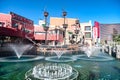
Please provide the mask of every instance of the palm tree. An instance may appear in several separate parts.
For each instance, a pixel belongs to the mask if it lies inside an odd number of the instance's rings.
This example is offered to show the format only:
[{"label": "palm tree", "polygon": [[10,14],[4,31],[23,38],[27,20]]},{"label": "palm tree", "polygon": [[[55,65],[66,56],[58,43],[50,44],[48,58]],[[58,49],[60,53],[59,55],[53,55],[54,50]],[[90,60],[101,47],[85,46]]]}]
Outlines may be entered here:
[{"label": "palm tree", "polygon": [[113,35],[113,41],[118,42],[120,42],[120,34],[118,35]]}]

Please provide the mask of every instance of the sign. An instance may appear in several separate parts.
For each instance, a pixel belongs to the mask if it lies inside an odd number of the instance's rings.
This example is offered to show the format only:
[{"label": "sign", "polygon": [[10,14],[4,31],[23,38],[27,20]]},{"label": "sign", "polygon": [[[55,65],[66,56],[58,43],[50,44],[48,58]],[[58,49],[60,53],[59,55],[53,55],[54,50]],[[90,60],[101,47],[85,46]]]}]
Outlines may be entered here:
[{"label": "sign", "polygon": [[97,29],[97,38],[100,38],[100,29],[99,22],[94,21],[96,22],[94,24]]},{"label": "sign", "polygon": [[23,22],[28,24],[32,24],[33,26],[33,21],[24,17],[21,16],[12,12],[10,12],[10,14],[12,17],[12,19]]}]

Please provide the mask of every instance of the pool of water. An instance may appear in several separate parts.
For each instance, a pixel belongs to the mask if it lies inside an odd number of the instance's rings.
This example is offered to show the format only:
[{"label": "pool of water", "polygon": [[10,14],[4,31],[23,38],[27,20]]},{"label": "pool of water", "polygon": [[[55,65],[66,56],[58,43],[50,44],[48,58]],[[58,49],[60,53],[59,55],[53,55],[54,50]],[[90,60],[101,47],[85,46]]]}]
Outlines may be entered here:
[{"label": "pool of water", "polygon": [[[75,60],[67,62],[63,62],[63,61],[59,63],[69,64],[79,72],[79,75],[77,80],[120,80],[120,60],[113,59],[113,60],[102,61],[88,60],[80,59],[76,59],[78,60]],[[52,62],[48,61],[47,61],[43,59],[39,59],[39,60],[28,61],[22,62],[0,62],[0,80],[24,80],[25,76],[25,73],[32,68],[37,65],[41,63],[56,63],[56,62],[50,61]],[[103,59],[105,58],[100,58]],[[76,58],[75,56],[74,58]],[[59,62],[57,62],[58,64]]]},{"label": "pool of water", "polygon": [[22,62],[35,61],[42,59],[44,59],[44,56],[40,56],[30,55],[25,55],[19,58],[16,56],[4,57],[0,58],[0,62]]},{"label": "pool of water", "polygon": [[62,56],[59,58],[56,56],[49,56],[51,57],[46,57],[45,60],[51,62],[69,62],[77,60],[78,59],[71,56]]}]

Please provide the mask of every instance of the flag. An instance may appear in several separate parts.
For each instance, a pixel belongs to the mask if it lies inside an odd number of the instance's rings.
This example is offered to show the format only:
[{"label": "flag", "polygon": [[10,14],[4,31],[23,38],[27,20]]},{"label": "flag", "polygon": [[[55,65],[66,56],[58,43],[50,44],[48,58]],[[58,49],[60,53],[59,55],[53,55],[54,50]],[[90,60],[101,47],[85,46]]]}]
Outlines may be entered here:
[{"label": "flag", "polygon": [[97,29],[97,38],[101,37],[100,36],[100,29],[99,22],[95,21],[94,24]]}]

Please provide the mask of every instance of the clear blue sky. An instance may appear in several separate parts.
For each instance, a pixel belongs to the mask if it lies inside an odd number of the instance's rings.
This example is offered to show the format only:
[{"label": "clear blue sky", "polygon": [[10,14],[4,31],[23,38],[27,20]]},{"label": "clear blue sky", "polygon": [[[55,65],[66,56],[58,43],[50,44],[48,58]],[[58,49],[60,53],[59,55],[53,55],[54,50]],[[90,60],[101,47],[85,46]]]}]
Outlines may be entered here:
[{"label": "clear blue sky", "polygon": [[11,11],[21,15],[30,19],[34,21],[35,24],[37,24],[39,19],[44,19],[43,12],[45,8],[49,13],[49,17],[62,17],[62,10],[64,9],[67,13],[67,17],[72,18],[76,18],[80,19],[81,22],[88,22],[89,20],[101,22],[99,23],[120,23],[120,0],[0,0],[0,12],[3,13],[9,13]]}]

